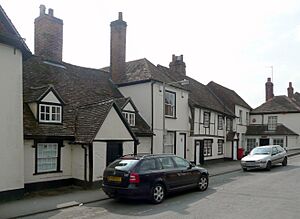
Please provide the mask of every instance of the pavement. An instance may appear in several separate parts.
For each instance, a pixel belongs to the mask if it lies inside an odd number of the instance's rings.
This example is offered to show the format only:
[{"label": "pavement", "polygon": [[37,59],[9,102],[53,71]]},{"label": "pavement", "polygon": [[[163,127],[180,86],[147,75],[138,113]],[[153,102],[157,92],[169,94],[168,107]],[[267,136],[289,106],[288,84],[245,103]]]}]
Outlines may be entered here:
[{"label": "pavement", "polygon": [[[11,201],[3,203],[0,203],[0,219],[16,218],[23,217],[29,217],[39,213],[43,213],[71,207],[75,206],[79,206],[90,203],[109,199],[104,193],[101,189],[84,189],[80,187],[70,186],[56,189],[52,189],[26,194],[24,198],[20,200]],[[230,161],[214,162],[208,162],[202,166],[207,169],[210,174],[210,177],[212,177],[224,174],[241,170],[240,161],[234,161]],[[300,149],[298,150],[292,150],[288,151],[288,157],[294,156],[300,154]]]}]

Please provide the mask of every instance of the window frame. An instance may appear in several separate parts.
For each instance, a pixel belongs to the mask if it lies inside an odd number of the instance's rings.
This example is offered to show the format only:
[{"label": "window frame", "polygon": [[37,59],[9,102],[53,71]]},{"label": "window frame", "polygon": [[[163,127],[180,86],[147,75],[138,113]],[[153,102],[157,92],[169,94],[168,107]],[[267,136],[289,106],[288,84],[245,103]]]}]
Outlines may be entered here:
[{"label": "window frame", "polygon": [[239,112],[239,124],[243,124],[243,110],[240,109]]},{"label": "window frame", "polygon": [[277,126],[278,122],[278,116],[268,116],[268,123],[267,128],[268,126],[268,131],[276,131]]},{"label": "window frame", "polygon": [[[212,150],[213,140],[211,139],[204,139],[203,146],[203,151],[204,157],[211,157],[212,155]],[[206,144],[209,142],[210,142],[210,144]]]},{"label": "window frame", "polygon": [[[164,141],[165,141],[163,145],[163,153],[169,153],[176,154],[176,132],[174,131],[167,131],[167,134],[165,136]],[[173,134],[173,138],[169,138],[174,140],[173,141],[172,143],[174,144],[167,144],[167,136],[169,134]],[[166,152],[166,148],[164,147],[168,146],[166,147],[171,146],[172,146],[171,149],[172,147],[172,152]]]},{"label": "window frame", "polygon": [[[274,138],[273,141],[274,146],[275,145],[280,145],[283,149],[284,145],[284,139],[282,138]],[[277,142],[282,142],[282,144],[281,144]]]},{"label": "window frame", "polygon": [[223,155],[224,153],[224,140],[220,139],[218,139],[218,155]]},{"label": "window frame", "polygon": [[[39,123],[44,123],[57,124],[61,124],[63,120],[63,106],[61,104],[49,103],[38,103],[38,119]],[[49,120],[45,119],[42,119],[43,112],[42,111],[42,107],[49,108]],[[53,117],[55,114],[57,117],[57,113],[53,113],[54,110],[52,109],[59,109],[59,120],[54,120]],[[46,114],[47,116],[47,113],[45,109]]]},{"label": "window frame", "polygon": [[[130,126],[133,127],[136,125],[136,117],[135,112],[125,111],[122,112],[122,113],[124,117],[127,121]],[[130,117],[131,117],[132,115],[133,119],[132,121]]]},{"label": "window frame", "polygon": [[205,112],[207,111],[203,112],[203,125],[205,128],[209,128],[210,126],[210,112]]},{"label": "window frame", "polygon": [[251,150],[256,147],[256,138],[247,138],[246,141],[247,142],[246,145],[247,143],[246,148],[248,153],[250,153]]},{"label": "window frame", "polygon": [[[168,118],[176,118],[176,92],[171,91],[167,90],[165,90],[164,99],[164,114],[165,114],[164,116]],[[166,102],[167,95],[169,95],[173,96],[172,100],[174,97],[174,105],[170,104]],[[168,106],[171,106],[171,109],[172,115],[168,114],[167,113],[166,107]]]},{"label": "window frame", "polygon": [[224,124],[224,119],[222,115],[218,115],[218,130],[223,130],[224,126],[223,128]]},{"label": "window frame", "polygon": [[233,129],[233,120],[230,118],[226,118],[226,130],[228,131],[232,131]]},{"label": "window frame", "polygon": [[[35,140],[34,146],[33,146],[35,149],[35,168],[33,176],[34,175],[46,174],[51,173],[57,173],[62,172],[61,167],[61,149],[63,146],[63,141],[61,140]],[[40,145],[45,144],[57,144],[57,153],[56,162],[56,166],[55,170],[52,170],[40,171],[38,167],[38,162],[39,156],[38,158],[39,150],[39,143]]]}]

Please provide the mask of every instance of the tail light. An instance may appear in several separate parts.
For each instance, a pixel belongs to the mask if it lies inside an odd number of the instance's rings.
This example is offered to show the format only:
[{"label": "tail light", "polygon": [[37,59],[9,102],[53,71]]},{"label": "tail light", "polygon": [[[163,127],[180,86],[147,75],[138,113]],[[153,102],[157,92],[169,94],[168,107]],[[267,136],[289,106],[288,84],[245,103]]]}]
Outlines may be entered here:
[{"label": "tail light", "polygon": [[129,182],[135,184],[136,184],[140,183],[140,179],[139,174],[135,173],[130,173],[130,175]]}]

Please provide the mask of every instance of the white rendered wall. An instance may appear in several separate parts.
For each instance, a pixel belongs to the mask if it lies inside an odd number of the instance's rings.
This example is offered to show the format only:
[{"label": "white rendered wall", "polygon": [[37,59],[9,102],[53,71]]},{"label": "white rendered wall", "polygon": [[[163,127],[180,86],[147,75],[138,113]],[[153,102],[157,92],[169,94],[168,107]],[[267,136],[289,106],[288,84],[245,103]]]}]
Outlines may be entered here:
[{"label": "white rendered wall", "polygon": [[103,179],[103,172],[106,166],[106,151],[107,143],[105,142],[93,142],[93,181],[98,181]]},{"label": "white rendered wall", "polygon": [[72,178],[72,149],[71,151],[72,146],[68,144],[67,140],[63,142],[64,147],[61,147],[61,163],[60,170],[63,172],[51,173],[39,174],[35,174],[35,152],[36,148],[32,147],[34,145],[34,141],[32,140],[24,140],[24,171],[25,175],[24,177],[25,183],[31,183],[48,181],[64,179]]},{"label": "white rendered wall", "polygon": [[0,137],[1,141],[0,146],[1,153],[0,154],[0,192],[3,191],[24,188],[24,160],[23,137],[23,121],[22,78],[22,53],[17,49],[0,43],[0,103],[1,101],[0,119],[1,123],[0,128]]},{"label": "white rendered wall", "polygon": [[137,147],[137,152],[140,153],[151,153],[151,137],[139,137],[139,141],[140,143]]}]

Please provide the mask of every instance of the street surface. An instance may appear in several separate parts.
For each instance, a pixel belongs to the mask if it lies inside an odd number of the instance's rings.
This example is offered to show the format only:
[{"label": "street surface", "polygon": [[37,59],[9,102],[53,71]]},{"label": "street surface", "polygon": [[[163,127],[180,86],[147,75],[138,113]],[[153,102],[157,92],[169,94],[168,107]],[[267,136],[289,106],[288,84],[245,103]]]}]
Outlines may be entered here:
[{"label": "street surface", "polygon": [[214,218],[230,219],[237,218],[251,218],[255,219],[262,218],[273,218],[271,219],[282,218],[286,219],[295,218],[300,218],[300,156],[289,158],[289,162],[287,167],[277,166],[272,168],[270,172],[262,170],[256,170],[247,172],[239,171],[233,173],[221,175],[210,178],[210,185],[207,191],[203,192],[192,191],[180,193],[167,198],[161,205],[154,205],[150,204],[145,201],[118,201],[110,199],[76,207],[69,208],[28,217],[33,219],[44,218],[58,219],[63,218],[132,218],[136,217],[141,218],[206,218],[204,219]]}]

